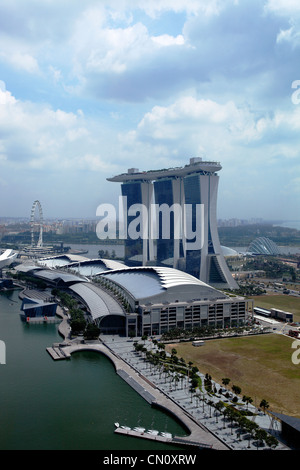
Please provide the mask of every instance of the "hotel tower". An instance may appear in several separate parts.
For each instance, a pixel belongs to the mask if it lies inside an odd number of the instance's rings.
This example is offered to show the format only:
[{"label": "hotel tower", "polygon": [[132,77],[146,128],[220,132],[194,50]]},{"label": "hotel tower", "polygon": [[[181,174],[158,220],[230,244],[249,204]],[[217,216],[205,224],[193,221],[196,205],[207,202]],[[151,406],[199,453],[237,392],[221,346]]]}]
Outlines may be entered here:
[{"label": "hotel tower", "polygon": [[[217,227],[217,197],[219,177],[216,173],[222,168],[219,162],[204,161],[200,158],[191,158],[189,163],[183,167],[179,167],[159,170],[141,171],[135,168],[129,169],[127,173],[112,177],[107,180],[121,183],[122,196],[126,198],[126,209],[138,203],[146,208],[145,225],[147,234],[142,237],[133,239],[127,236],[125,240],[125,263],[129,266],[167,266],[182,270],[196,277],[202,281],[217,288],[225,288],[234,289],[238,287],[229,270],[223,255],[219,239]],[[128,227],[135,216],[126,214],[124,218]],[[201,230],[201,245],[197,239],[197,228]],[[169,231],[167,235],[163,233],[167,219]],[[190,243],[193,235],[194,242]]]}]

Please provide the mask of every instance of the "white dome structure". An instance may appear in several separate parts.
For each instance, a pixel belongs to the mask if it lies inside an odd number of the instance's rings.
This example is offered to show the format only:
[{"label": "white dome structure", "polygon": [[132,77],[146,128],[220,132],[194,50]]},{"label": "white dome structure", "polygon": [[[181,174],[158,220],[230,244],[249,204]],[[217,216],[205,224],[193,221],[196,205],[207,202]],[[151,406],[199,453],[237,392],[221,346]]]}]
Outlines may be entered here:
[{"label": "white dome structure", "polygon": [[232,248],[224,246],[221,246],[222,252],[224,256],[224,257],[239,256],[241,255],[237,252],[237,251]]},{"label": "white dome structure", "polygon": [[247,251],[252,254],[271,255],[279,255],[280,251],[276,244],[271,240],[269,238],[263,237],[259,237],[254,240],[249,246],[248,250]]},{"label": "white dome structure", "polygon": [[6,266],[8,266],[13,263],[17,256],[17,253],[13,252],[14,251],[10,249],[6,249],[1,255],[0,253],[0,269],[1,269]]}]

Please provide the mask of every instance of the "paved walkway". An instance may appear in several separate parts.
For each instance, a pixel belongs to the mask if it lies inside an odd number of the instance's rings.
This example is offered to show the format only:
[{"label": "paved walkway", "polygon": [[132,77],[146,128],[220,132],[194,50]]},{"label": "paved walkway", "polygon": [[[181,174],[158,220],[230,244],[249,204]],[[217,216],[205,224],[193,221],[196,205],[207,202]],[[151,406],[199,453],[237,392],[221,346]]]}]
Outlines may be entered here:
[{"label": "paved walkway", "polygon": [[132,367],[120,357],[110,350],[106,345],[97,343],[93,344],[74,344],[61,348],[66,359],[70,357],[73,352],[83,350],[93,350],[104,354],[112,361],[118,374],[133,388],[150,403],[157,405],[169,411],[179,418],[183,424],[188,429],[190,433],[187,437],[180,437],[182,444],[188,444],[197,443],[198,447],[211,448],[217,450],[228,450],[228,447],[198,422],[176,403],[176,400],[171,399],[163,391],[158,388],[149,380],[134,368]]},{"label": "paved walkway", "polygon": [[[229,401],[222,395],[209,395],[205,393],[201,395],[191,395],[189,384],[187,381],[177,383],[171,373],[168,378],[159,369],[143,359],[140,353],[135,352],[133,345],[133,341],[117,336],[101,336],[107,346],[112,349],[115,353],[140,374],[145,377],[169,399],[167,403],[174,402],[200,426],[208,431],[216,438],[223,442],[224,446],[233,450],[257,450],[257,445],[253,438],[237,426],[231,426],[231,423],[223,418],[222,414],[218,412],[211,406],[206,403],[202,398],[218,403],[221,399],[224,402]],[[256,414],[251,419],[263,429],[273,434],[278,440],[279,444],[276,448],[278,450],[289,450],[279,439],[281,430],[280,422],[258,410],[252,405],[248,405],[248,409]],[[145,347],[150,350],[155,347],[151,341],[145,341]],[[246,405],[239,408],[247,409]],[[263,449],[267,447],[258,447],[258,449]],[[203,374],[198,374],[203,378]],[[218,389],[220,384],[216,384]]]},{"label": "paved walkway", "polygon": [[[148,402],[164,408],[175,415],[189,431],[189,435],[183,438],[184,443],[197,443],[203,447],[209,447],[216,450],[257,450],[257,446],[252,437],[237,427],[233,426],[218,412],[201,398],[217,402],[221,400],[226,401],[225,396],[195,396],[191,395],[189,384],[187,380],[176,383],[172,374],[168,377],[157,368],[144,360],[140,353],[135,352],[132,340],[115,335],[111,336],[107,335],[101,336],[102,342],[92,342],[83,344],[77,339],[70,341],[69,336],[70,330],[66,315],[61,310],[60,313],[63,319],[59,327],[60,333],[66,338],[54,348],[46,348],[55,360],[69,358],[73,352],[80,350],[94,350],[107,356],[113,363],[118,374]],[[281,430],[280,423],[249,405],[248,410],[256,413],[253,419],[260,427],[269,432],[272,427],[272,433],[279,440]],[[150,341],[145,341],[146,349],[153,349],[155,345]],[[278,450],[288,450],[286,446],[279,441]]]}]

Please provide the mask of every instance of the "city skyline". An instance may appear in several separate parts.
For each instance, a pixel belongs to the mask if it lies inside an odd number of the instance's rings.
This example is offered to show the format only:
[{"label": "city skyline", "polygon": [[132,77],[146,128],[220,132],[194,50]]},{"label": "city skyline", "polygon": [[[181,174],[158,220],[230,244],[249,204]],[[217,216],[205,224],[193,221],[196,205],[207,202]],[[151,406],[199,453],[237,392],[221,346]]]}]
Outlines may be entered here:
[{"label": "city skyline", "polygon": [[300,21],[300,6],[294,1],[271,0],[173,1],[116,0],[99,2],[95,0],[37,3],[33,0],[15,0],[0,6],[0,126],[0,217],[25,217],[29,215],[33,201],[40,200],[46,218],[95,218],[98,205],[107,202],[118,205],[119,191],[105,179],[134,167],[144,170],[182,166],[190,157],[200,157],[208,161],[219,161],[222,166],[218,196],[217,219],[232,219],[296,220],[300,201],[299,142],[300,111],[298,57]]}]

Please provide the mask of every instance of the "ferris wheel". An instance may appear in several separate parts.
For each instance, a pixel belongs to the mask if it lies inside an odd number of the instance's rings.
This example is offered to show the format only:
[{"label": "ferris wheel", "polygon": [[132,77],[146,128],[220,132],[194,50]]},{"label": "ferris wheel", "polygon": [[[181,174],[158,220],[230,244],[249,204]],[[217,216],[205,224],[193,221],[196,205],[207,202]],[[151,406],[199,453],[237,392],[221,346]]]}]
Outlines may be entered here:
[{"label": "ferris wheel", "polygon": [[[39,238],[36,246],[38,247],[42,247],[43,245],[43,216],[42,207],[39,201],[37,199],[33,204],[31,211],[31,219],[30,223],[31,227],[31,245],[33,248],[34,244],[34,230],[35,226],[39,226]],[[38,208],[39,215],[39,219],[37,222],[35,219],[35,212],[36,208]]]}]

